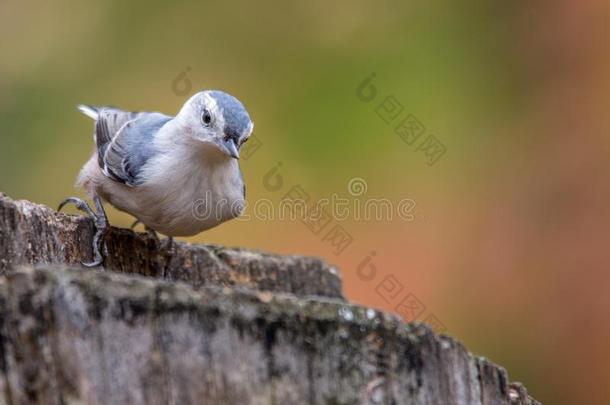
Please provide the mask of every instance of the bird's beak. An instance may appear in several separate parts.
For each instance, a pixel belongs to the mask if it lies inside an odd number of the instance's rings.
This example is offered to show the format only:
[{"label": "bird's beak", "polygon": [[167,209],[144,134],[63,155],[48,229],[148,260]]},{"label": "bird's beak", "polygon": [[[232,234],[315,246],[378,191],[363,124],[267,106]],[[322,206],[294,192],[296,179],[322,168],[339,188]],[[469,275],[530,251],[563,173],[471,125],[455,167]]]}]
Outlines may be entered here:
[{"label": "bird's beak", "polygon": [[233,158],[238,159],[239,159],[239,151],[237,147],[236,142],[232,139],[230,138],[223,142],[223,145],[227,154]]}]

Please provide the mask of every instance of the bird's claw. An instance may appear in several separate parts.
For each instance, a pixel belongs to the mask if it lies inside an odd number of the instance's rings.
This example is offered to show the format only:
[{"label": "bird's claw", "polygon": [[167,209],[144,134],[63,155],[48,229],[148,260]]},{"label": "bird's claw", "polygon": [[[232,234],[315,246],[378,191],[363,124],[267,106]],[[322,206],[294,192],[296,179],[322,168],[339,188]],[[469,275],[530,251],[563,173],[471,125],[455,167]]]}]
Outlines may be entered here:
[{"label": "bird's claw", "polygon": [[145,225],[145,230],[148,236],[153,239],[156,243],[158,245],[160,245],[160,240],[158,235],[156,231],[153,229]]},{"label": "bird's claw", "polygon": [[103,260],[100,256],[100,258],[95,258],[97,259],[91,262],[85,262],[81,261],[81,265],[85,267],[91,268],[100,266],[103,262]]},{"label": "bird's claw", "polygon": [[130,229],[132,230],[140,223],[142,222],[138,219],[137,219],[131,224]]},{"label": "bird's claw", "polygon": [[87,202],[79,198],[75,197],[68,197],[61,202],[58,207],[57,211],[61,211],[65,205],[69,203],[73,203],[77,209],[87,214],[91,217],[95,217],[96,215],[90,207]]},{"label": "bird's claw", "polygon": [[76,197],[69,197],[61,202],[58,208],[59,212],[67,203],[73,203],[77,209],[85,213],[94,221],[94,225],[96,230],[94,236],[92,245],[94,260],[90,262],[81,262],[82,265],[86,267],[97,267],[103,263],[103,257],[101,253],[101,247],[103,239],[108,229],[108,221],[100,199],[99,197],[94,197],[94,202],[98,212],[93,211],[86,201]]}]

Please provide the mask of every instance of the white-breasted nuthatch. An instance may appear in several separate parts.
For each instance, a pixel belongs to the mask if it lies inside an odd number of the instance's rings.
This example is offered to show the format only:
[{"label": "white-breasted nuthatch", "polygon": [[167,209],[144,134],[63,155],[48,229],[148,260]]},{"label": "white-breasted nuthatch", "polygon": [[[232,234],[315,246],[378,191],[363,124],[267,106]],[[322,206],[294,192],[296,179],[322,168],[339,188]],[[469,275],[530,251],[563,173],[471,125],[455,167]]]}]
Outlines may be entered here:
[{"label": "white-breasted nuthatch", "polygon": [[[96,266],[102,263],[101,244],[109,224],[101,201],[106,201],[118,209],[134,216],[149,229],[170,236],[191,236],[238,216],[244,208],[245,188],[238,162],[240,148],[252,133],[253,125],[248,113],[240,101],[225,92],[213,90],[198,92],[186,102],[175,117],[155,112],[129,112],[111,107],[97,107],[82,105],[78,107],[82,112],[95,120],[94,140],[96,148],[78,176],[77,185],[83,187],[95,204],[95,211],[84,200],[74,197],[66,198],[60,205],[59,210],[67,203],[74,203],[78,209],[85,212],[94,219],[96,231],[93,243],[94,260],[83,265]],[[206,215],[194,215],[195,202],[205,205]]]}]

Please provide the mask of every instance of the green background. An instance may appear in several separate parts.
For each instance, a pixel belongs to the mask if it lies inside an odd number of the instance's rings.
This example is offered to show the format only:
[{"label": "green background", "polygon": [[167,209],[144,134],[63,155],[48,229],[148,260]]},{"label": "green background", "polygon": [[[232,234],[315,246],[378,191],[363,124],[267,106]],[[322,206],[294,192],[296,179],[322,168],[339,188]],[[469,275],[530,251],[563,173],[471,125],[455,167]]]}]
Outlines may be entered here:
[{"label": "green background", "polygon": [[[424,309],[416,318],[438,318],[446,332],[463,341],[469,349],[507,367],[511,379],[523,381],[535,398],[553,404],[605,403],[610,376],[608,267],[609,191],[607,106],[609,101],[608,5],[603,2],[556,1],[548,3],[481,1],[191,2],[134,1],[130,2],[8,1],[0,3],[0,190],[11,196],[55,206],[63,197],[83,193],[72,188],[79,169],[92,151],[92,122],[74,109],[78,103],[111,104],[125,109],[176,112],[188,96],[201,89],[224,89],[239,98],[250,112],[261,147],[241,163],[248,189],[248,204],[266,198],[275,204],[296,184],[316,199],[335,194],[353,199],[386,198],[394,203],[407,198],[416,201],[415,220],[334,220],[350,233],[353,243],[339,255],[324,238],[325,231],[315,235],[299,221],[250,219],[230,222],[190,240],[325,257],[341,269],[349,299],[393,311],[406,294],[414,294]],[[436,164],[429,166],[424,153],[403,142],[375,111],[386,96],[392,96],[425,126],[426,135],[434,135],[448,150]],[[379,285],[391,275],[404,287],[396,302],[388,302],[379,292]],[[356,88],[374,71],[377,98],[367,104],[357,97]],[[280,163],[283,188],[275,192],[265,185],[265,175]],[[371,281],[358,276],[358,268],[372,251],[377,276]],[[366,194],[355,198],[347,192],[352,178],[365,179]],[[110,209],[110,220],[116,226],[129,226],[131,217]]]}]

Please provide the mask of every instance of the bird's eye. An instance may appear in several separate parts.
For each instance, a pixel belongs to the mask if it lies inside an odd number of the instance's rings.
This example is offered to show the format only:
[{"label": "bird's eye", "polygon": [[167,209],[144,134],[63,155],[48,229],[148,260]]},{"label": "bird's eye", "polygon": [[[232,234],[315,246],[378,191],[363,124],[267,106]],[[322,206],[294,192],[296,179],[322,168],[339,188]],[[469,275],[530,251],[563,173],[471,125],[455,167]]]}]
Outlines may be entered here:
[{"label": "bird's eye", "polygon": [[204,110],[202,116],[202,121],[205,126],[209,126],[212,120],[212,118],[211,114],[207,108],[205,109]]},{"label": "bird's eye", "polygon": [[248,141],[249,137],[245,137],[247,138],[243,138],[240,142],[240,146],[244,144]]}]

